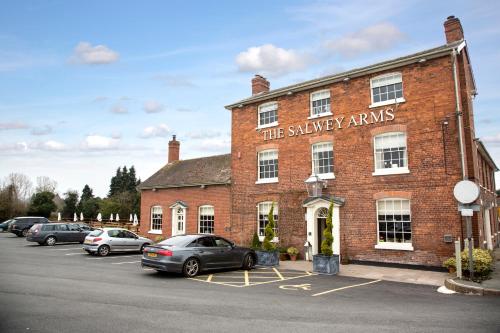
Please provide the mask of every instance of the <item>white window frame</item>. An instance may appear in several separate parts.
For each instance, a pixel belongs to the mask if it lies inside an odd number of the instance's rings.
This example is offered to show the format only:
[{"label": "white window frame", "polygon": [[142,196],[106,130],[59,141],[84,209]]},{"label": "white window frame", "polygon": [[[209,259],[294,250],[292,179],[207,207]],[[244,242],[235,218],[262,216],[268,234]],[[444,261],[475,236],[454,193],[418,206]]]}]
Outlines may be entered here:
[{"label": "white window frame", "polygon": [[326,144],[330,144],[332,149],[332,170],[334,165],[333,150],[333,142],[329,141],[324,141],[320,142],[317,142],[311,145],[311,152],[312,170],[312,174],[316,174],[318,176],[322,179],[335,179],[335,176],[333,171],[328,173],[316,173],[315,162],[314,150],[316,145],[317,146]]},{"label": "white window frame", "polygon": [[276,114],[276,119],[280,119],[278,117],[278,102],[274,101],[273,102],[269,102],[262,104],[258,106],[258,120],[257,129],[261,129],[271,127],[277,126],[279,124],[277,120],[273,122],[266,124],[261,125],[261,113],[267,112],[272,110],[265,111],[261,111],[261,109],[266,107],[275,106]]},{"label": "white window frame", "polygon": [[[310,96],[310,115],[307,119],[313,119],[326,116],[331,116],[333,115],[331,111],[331,93],[329,89],[324,89],[322,90],[316,91],[311,93]],[[323,112],[316,114],[313,113],[313,102],[317,100],[327,99],[325,98],[330,98],[329,109],[327,112]],[[325,94],[328,93],[328,96],[322,96],[321,98],[315,99],[314,96],[316,95],[320,95]]]},{"label": "white window frame", "polygon": [[[273,201],[265,201],[263,202],[259,202],[256,207],[257,207],[257,232],[260,242],[264,242],[265,235],[260,235],[260,213],[261,205],[268,205],[269,207],[266,216],[269,212],[270,208],[273,203]],[[274,215],[278,217],[278,218],[275,218],[275,226],[274,230],[275,232],[275,236],[271,242],[275,243],[279,242],[278,232],[279,214],[278,202],[274,202],[274,209],[273,211]]]},{"label": "white window frame", "polygon": [[[414,251],[413,242],[413,237],[414,233],[412,220],[411,207],[411,201],[410,199],[394,197],[395,198],[386,198],[380,199],[376,201],[376,213],[377,235],[377,243],[375,246],[376,249],[400,250],[409,251]],[[400,223],[409,222],[411,229],[411,237],[412,241],[411,243],[385,242],[380,242],[379,229],[379,202],[386,201],[393,201],[395,200],[408,201],[408,208],[410,217],[410,221],[403,221],[399,222],[393,221],[393,223]]]},{"label": "white window frame", "polygon": [[[163,220],[163,208],[159,205],[154,205],[156,206],[152,206],[150,210],[150,230],[147,232],[150,234],[162,234]],[[161,217],[160,224],[160,228],[154,229],[153,226],[154,225],[153,220],[154,219],[153,214],[159,215],[158,214],[158,212],[154,212],[155,209],[159,209],[160,211]]]},{"label": "white window frame", "polygon": [[[176,205],[172,207],[172,236],[185,234],[186,232],[186,226],[187,222],[186,217],[187,216],[186,212],[186,208],[180,205]],[[177,220],[178,215],[182,215],[183,217],[183,230],[179,231],[177,227],[178,225],[178,218]],[[182,214],[178,214],[178,209],[182,209]]]},{"label": "white window frame", "polygon": [[[370,89],[371,103],[369,106],[369,108],[379,107],[382,106],[405,102],[404,93],[404,89],[402,77],[402,73],[398,72],[392,72],[394,73],[389,73],[377,76],[370,79]],[[381,79],[385,79],[386,78],[399,75],[400,80],[392,79],[394,80],[389,83],[390,84],[401,83],[402,97],[384,101],[374,102],[373,89],[379,87],[385,86],[389,84],[379,85],[374,84],[374,81]]]},{"label": "white window frame", "polygon": [[[269,149],[267,150],[259,151],[257,154],[257,179],[256,184],[261,184],[276,183],[278,182],[279,170],[279,153],[278,149]],[[276,158],[278,161],[278,175],[277,177],[267,178],[260,178],[260,168],[261,154],[267,153],[271,153],[269,152],[275,152],[276,154]]]},{"label": "white window frame", "polygon": [[[215,210],[214,206],[210,205],[203,205],[199,207],[198,212],[198,233],[203,234],[214,234],[215,232]],[[206,209],[210,209],[212,210],[212,214],[211,216],[213,217],[212,222],[213,223],[212,228],[213,232],[211,233],[206,233],[201,231],[201,221],[202,211]],[[205,214],[202,216],[209,216],[211,215]]]},{"label": "white window frame", "polygon": [[[391,175],[400,174],[406,174],[410,173],[408,166],[409,161],[408,158],[407,132],[388,132],[380,134],[373,136],[373,150],[374,172],[371,174],[374,176]],[[402,167],[382,168],[377,168],[377,150],[376,139],[387,136],[398,135],[402,134],[405,138],[405,148],[406,166]]]}]

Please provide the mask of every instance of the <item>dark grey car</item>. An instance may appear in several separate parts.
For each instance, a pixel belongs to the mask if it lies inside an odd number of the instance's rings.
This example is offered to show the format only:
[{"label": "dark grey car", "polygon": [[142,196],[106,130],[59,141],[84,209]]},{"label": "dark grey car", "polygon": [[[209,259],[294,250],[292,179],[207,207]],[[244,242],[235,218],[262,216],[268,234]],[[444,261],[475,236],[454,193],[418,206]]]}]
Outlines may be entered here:
[{"label": "dark grey car", "polygon": [[252,269],[256,261],[256,253],[251,249],[237,246],[233,243],[221,237],[210,235],[203,234],[199,235],[184,235],[172,237],[152,246],[147,246],[144,250],[141,262],[142,266],[146,267],[150,267],[159,271],[164,271],[184,274],[187,277],[195,277],[200,271],[218,269],[235,268]]},{"label": "dark grey car", "polygon": [[26,240],[32,242],[37,242],[41,245],[45,244],[46,245],[52,246],[60,242],[74,242],[83,243],[87,235],[91,232],[89,229],[85,230],[80,225],[73,223],[50,223],[48,224],[35,224],[28,232]]}]

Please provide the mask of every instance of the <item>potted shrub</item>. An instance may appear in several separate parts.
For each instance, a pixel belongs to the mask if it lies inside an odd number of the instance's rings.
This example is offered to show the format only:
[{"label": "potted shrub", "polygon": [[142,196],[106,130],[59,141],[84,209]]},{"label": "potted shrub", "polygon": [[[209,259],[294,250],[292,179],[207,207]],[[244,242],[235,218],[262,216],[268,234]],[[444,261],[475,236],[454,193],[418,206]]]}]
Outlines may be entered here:
[{"label": "potted shrub", "polygon": [[289,257],[287,251],[287,247],[281,247],[277,250],[279,250],[279,260],[281,261],[285,261],[289,259]]},{"label": "potted shrub", "polygon": [[[493,258],[488,250],[481,249],[475,248],[477,249],[473,249],[473,257],[474,279],[476,281],[480,281],[488,279],[489,275],[493,269]],[[468,253],[468,249],[461,252],[461,264],[464,277],[469,277],[470,273],[468,269],[469,260]],[[443,266],[448,268],[450,273],[455,272],[456,268],[456,261],[455,257],[451,257],[446,260],[443,264]]]},{"label": "potted shrub", "polygon": [[333,254],[332,247],[333,239],[332,230],[333,226],[332,222],[333,208],[333,200],[330,204],[326,221],[326,227],[323,233],[325,239],[323,241],[321,245],[321,254],[313,255],[313,271],[321,274],[334,275],[339,272],[339,255]]},{"label": "potted shrub", "polygon": [[452,258],[449,258],[445,261],[443,263],[443,267],[445,267],[448,269],[449,273],[455,273],[456,271],[456,260],[454,257],[450,257]]},{"label": "potted shrub", "polygon": [[279,253],[276,249],[276,245],[272,242],[275,237],[274,228],[275,223],[274,220],[274,202],[271,206],[270,211],[268,215],[268,222],[265,228],[265,237],[262,246],[261,250],[256,251],[257,257],[257,265],[268,266],[275,266],[279,265]]},{"label": "potted shrub", "polygon": [[289,247],[287,250],[288,255],[289,255],[291,260],[296,262],[297,256],[299,254],[299,250],[297,248],[293,247]]},{"label": "potted shrub", "polygon": [[255,232],[252,238],[252,239],[251,243],[250,248],[254,250],[257,250],[261,248],[261,243],[257,234],[257,232]]}]

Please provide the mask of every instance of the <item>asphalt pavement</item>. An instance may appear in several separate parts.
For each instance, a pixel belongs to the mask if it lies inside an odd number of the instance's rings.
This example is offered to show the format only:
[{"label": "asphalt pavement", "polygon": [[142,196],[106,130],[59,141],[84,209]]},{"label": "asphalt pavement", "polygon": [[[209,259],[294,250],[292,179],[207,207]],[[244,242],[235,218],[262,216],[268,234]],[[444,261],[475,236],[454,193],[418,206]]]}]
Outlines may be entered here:
[{"label": "asphalt pavement", "polygon": [[348,277],[315,275],[311,272],[267,269],[250,271],[209,272],[194,279],[187,279],[177,275],[163,274],[140,268],[140,254],[115,254],[103,258],[89,255],[82,251],[80,244],[64,244],[51,247],[34,245],[7,232],[0,235],[0,332],[239,332],[374,332],[500,332],[500,297],[453,294],[449,295],[438,293],[437,287]]}]

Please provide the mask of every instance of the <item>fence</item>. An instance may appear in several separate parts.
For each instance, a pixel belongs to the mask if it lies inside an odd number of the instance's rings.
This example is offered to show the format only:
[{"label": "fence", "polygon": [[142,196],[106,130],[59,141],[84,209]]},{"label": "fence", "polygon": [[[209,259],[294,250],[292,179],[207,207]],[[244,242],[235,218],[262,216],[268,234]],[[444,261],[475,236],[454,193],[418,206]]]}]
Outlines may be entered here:
[{"label": "fence", "polygon": [[[74,223],[81,222],[85,223],[94,228],[101,228],[108,227],[110,228],[115,227],[124,228],[131,231],[135,232],[139,232],[139,225],[135,226],[134,226],[132,222],[126,221],[121,222],[106,220],[99,221],[95,220],[87,220],[85,219],[82,221],[79,220]],[[67,222],[69,223],[74,222],[73,219],[62,219],[61,222]]]}]

